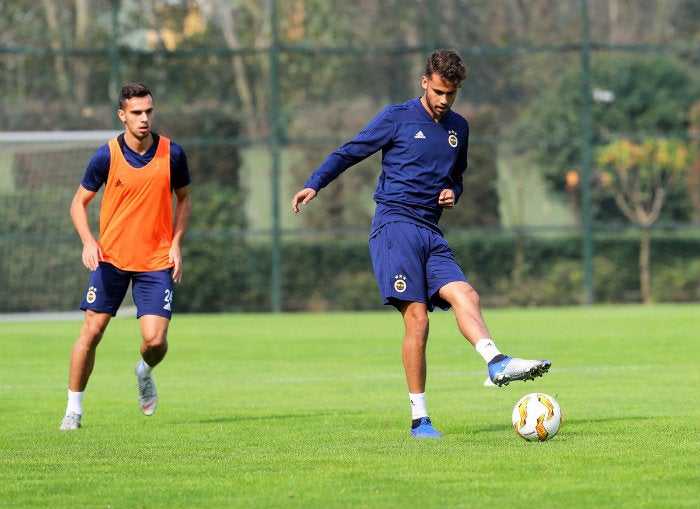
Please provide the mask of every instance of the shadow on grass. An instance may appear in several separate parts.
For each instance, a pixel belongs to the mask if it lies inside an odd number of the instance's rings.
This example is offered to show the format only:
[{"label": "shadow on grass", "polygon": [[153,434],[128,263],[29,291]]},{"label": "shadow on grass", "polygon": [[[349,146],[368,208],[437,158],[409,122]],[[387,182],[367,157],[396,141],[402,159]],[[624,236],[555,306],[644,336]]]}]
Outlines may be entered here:
[{"label": "shadow on grass", "polygon": [[316,419],[327,417],[331,417],[346,420],[348,415],[358,415],[363,413],[358,411],[354,412],[349,412],[345,409],[341,412],[329,411],[298,413],[275,414],[255,415],[244,415],[246,414],[215,417],[197,420],[178,420],[172,422],[182,423],[186,422],[191,423],[195,422],[201,424],[216,424],[246,422],[279,421],[302,419]]},{"label": "shadow on grass", "polygon": [[[610,423],[618,423],[630,421],[636,423],[643,421],[657,420],[659,417],[651,416],[634,416],[616,417],[611,417],[590,419],[564,419],[562,423],[562,429],[569,428],[579,428],[579,427],[593,424]],[[470,428],[466,426],[458,428],[458,432],[473,433],[482,433],[503,432],[504,426],[500,425],[498,426],[483,427],[479,429],[474,428]]]}]

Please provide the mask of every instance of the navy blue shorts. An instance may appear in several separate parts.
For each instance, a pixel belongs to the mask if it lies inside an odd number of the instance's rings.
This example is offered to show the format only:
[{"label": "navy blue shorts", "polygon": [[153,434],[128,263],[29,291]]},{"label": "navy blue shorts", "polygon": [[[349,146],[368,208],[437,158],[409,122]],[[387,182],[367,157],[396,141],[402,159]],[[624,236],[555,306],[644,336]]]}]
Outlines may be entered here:
[{"label": "navy blue shorts", "polygon": [[79,309],[107,313],[115,316],[126,294],[129,284],[132,283],[132,295],[137,308],[137,318],[146,315],[158,315],[170,319],[172,315],[173,285],[170,268],[151,272],[136,272],[124,271],[106,262],[100,262],[98,268],[91,272],[88,288],[82,303]]},{"label": "navy blue shorts", "polygon": [[425,303],[430,311],[437,307],[446,310],[450,308],[449,304],[438,296],[439,290],[448,283],[459,281],[467,282],[465,275],[456,261],[447,241],[438,233],[411,223],[394,222],[385,224],[370,236],[369,244],[373,267],[381,295],[385,304],[397,305],[399,301],[418,302]]}]

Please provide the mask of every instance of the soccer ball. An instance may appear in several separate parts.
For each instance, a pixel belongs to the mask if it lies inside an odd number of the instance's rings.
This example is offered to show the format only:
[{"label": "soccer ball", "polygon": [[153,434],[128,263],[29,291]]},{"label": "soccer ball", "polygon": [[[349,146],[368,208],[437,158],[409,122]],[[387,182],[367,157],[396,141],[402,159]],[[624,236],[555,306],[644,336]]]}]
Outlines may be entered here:
[{"label": "soccer ball", "polygon": [[546,394],[540,393],[532,393],[524,396],[518,401],[513,410],[512,417],[513,426],[517,434],[527,441],[545,441],[555,436],[560,428],[562,420],[562,416],[560,407],[557,401],[552,397]]}]

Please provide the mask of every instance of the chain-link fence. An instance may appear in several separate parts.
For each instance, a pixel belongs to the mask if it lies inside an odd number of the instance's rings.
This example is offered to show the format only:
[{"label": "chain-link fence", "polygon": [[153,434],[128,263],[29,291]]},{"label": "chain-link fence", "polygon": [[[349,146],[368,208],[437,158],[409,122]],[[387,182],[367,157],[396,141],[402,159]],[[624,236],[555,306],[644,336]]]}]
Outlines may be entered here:
[{"label": "chain-link fence", "polygon": [[[467,275],[488,303],[499,305],[572,304],[600,301],[695,300],[700,296],[700,262],[698,258],[698,125],[698,30],[687,20],[698,8],[680,0],[652,2],[643,9],[617,1],[373,1],[350,4],[338,1],[198,2],[157,1],[143,2],[97,0],[62,10],[59,2],[3,4],[0,52],[0,200],[0,311],[74,309],[88,277],[80,263],[80,246],[67,214],[69,203],[90,156],[101,142],[71,134],[21,138],[26,131],[107,131],[121,128],[114,111],[116,92],[123,82],[142,81],[154,90],[156,129],[185,146],[192,171],[194,208],[185,248],[185,280],[178,290],[178,309],[189,311],[265,311],[381,308],[369,264],[366,239],[373,208],[371,197],[381,166],[377,156],[349,170],[298,216],[290,212],[291,197],[328,153],[355,134],[381,107],[418,96],[426,53],[437,47],[451,47],[463,54],[469,73],[454,108],[471,121],[470,155],[464,197],[456,209],[445,214],[442,225]],[[640,224],[622,212],[614,172],[602,172],[600,150],[622,140],[634,144],[663,139],[678,139],[690,155],[683,167],[662,173],[664,204],[655,222]],[[640,252],[645,232],[650,232],[651,293],[643,296]]]}]

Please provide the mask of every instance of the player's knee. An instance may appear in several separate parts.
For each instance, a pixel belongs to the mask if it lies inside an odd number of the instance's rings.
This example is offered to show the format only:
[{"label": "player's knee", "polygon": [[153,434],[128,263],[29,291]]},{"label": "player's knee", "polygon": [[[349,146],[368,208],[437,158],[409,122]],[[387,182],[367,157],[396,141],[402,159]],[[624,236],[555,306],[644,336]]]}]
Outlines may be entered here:
[{"label": "player's knee", "polygon": [[165,333],[161,333],[144,334],[143,340],[149,349],[156,350],[167,350],[167,339]]},{"label": "player's knee", "polygon": [[405,317],[406,329],[420,335],[424,335],[427,333],[429,326],[429,319],[426,311],[416,310],[411,312],[407,313]]},{"label": "player's knee", "polygon": [[158,317],[149,315],[141,317],[141,333],[145,346],[150,349],[158,350],[167,348],[167,344],[168,320]]},{"label": "player's knee", "polygon": [[476,290],[470,285],[465,283],[463,287],[457,292],[452,293],[448,302],[451,304],[456,313],[478,314],[480,310],[480,297]]},{"label": "player's knee", "polygon": [[467,288],[465,294],[465,296],[468,300],[472,306],[478,307],[480,304],[480,297],[478,293],[472,286],[467,283]]},{"label": "player's knee", "polygon": [[106,324],[104,325],[90,321],[86,321],[81,328],[79,341],[81,341],[89,346],[95,346],[99,343],[103,336],[106,328]]}]

